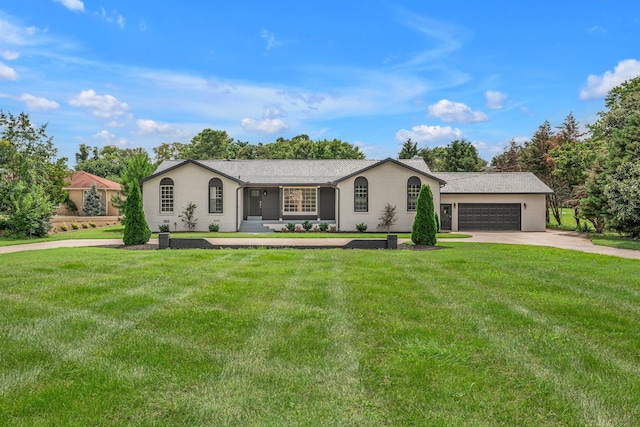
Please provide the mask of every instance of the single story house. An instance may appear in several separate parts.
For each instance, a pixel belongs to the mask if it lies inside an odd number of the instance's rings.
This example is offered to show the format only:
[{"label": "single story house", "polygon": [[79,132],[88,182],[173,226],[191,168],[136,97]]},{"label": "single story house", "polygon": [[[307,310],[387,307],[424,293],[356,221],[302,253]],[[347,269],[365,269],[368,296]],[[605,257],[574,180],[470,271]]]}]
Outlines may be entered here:
[{"label": "single story house", "polygon": [[72,175],[70,185],[62,188],[69,192],[69,198],[78,209],[73,212],[67,205],[63,204],[57,209],[57,215],[68,216],[82,215],[83,202],[85,193],[89,191],[95,182],[97,189],[100,194],[106,210],[105,216],[116,216],[120,215],[119,209],[113,206],[111,202],[111,196],[119,195],[122,188],[120,184],[107,179],[89,173],[84,171],[77,171]]},{"label": "single story house", "polygon": [[197,230],[206,231],[211,223],[218,223],[220,231],[256,231],[270,229],[280,230],[288,223],[302,224],[306,219],[315,224],[325,222],[341,231],[355,231],[357,224],[366,223],[369,231],[375,231],[386,203],[396,206],[397,220],[391,231],[410,231],[414,220],[418,193],[422,185],[428,185],[433,193],[435,211],[440,217],[442,230],[500,230],[545,231],[546,195],[553,191],[531,173],[433,173],[421,157],[411,159],[356,160],[164,160],[152,175],[141,180],[145,216],[152,230],[158,230],[159,225],[168,224],[171,231],[187,230],[187,226],[181,219],[182,212],[191,201],[196,205]]}]

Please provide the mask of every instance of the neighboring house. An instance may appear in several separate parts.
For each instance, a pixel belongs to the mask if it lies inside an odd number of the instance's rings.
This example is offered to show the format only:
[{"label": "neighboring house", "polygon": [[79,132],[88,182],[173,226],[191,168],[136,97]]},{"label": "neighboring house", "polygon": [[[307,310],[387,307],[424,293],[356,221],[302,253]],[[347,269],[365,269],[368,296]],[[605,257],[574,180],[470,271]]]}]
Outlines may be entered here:
[{"label": "neighboring house", "polygon": [[93,183],[95,183],[98,191],[101,194],[103,203],[105,203],[106,212],[106,216],[116,216],[120,215],[119,209],[112,205],[111,200],[111,195],[119,195],[122,188],[120,184],[84,171],[75,171],[71,179],[71,184],[63,189],[69,191],[69,199],[78,207],[76,212],[71,211],[68,207],[63,204],[57,210],[57,215],[82,215],[82,211],[84,196],[85,192],[89,191]]},{"label": "neighboring house", "polygon": [[287,223],[302,224],[306,219],[314,223],[326,222],[341,231],[356,231],[356,224],[366,223],[370,232],[376,230],[386,203],[396,206],[397,220],[392,231],[410,231],[415,217],[417,195],[422,185],[429,185],[434,197],[434,205],[441,220],[443,230],[498,230],[545,231],[545,195],[553,192],[531,173],[484,173],[476,174],[431,172],[422,158],[399,160],[389,158],[381,161],[372,160],[171,160],[162,162],[152,175],[141,180],[145,216],[151,229],[156,231],[161,224],[168,224],[171,231],[187,230],[180,216],[189,202],[196,203],[197,230],[206,231],[210,223],[217,223],[222,231],[256,231],[264,227],[279,230]]}]

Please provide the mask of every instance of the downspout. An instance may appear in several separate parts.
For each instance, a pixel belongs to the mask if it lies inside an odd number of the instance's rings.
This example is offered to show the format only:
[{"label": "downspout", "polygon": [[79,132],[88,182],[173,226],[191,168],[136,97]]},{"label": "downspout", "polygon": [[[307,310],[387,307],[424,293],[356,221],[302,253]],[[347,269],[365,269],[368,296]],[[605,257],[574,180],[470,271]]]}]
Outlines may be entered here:
[{"label": "downspout", "polygon": [[239,191],[245,187],[239,186],[236,190],[236,218],[235,216],[236,224],[236,232],[240,231],[239,230]]},{"label": "downspout", "polygon": [[332,187],[336,190],[337,197],[337,201],[336,205],[337,205],[336,225],[336,230],[340,231],[340,199],[341,201],[340,194],[340,189],[336,186]]}]

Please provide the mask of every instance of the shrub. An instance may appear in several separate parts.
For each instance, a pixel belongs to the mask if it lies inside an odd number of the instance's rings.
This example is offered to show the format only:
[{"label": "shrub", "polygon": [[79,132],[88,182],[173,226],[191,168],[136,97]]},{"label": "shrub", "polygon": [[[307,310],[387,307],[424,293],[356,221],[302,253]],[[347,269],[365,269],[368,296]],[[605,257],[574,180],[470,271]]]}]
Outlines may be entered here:
[{"label": "shrub", "polygon": [[90,227],[95,228],[96,228],[96,223],[92,221],[88,223]]},{"label": "shrub", "polygon": [[393,206],[388,203],[385,203],[385,206],[381,215],[379,218],[380,222],[378,225],[379,228],[385,228],[389,234],[391,226],[395,224],[396,220],[396,205]]},{"label": "shrub", "polygon": [[302,230],[301,226],[297,225],[299,226],[296,226],[295,231],[298,232],[302,232]]},{"label": "shrub", "polygon": [[82,222],[81,225],[81,226],[83,229],[87,229],[89,226],[90,225],[86,222]]},{"label": "shrub", "polygon": [[418,196],[417,202],[416,215],[414,219],[413,228],[411,236],[412,242],[416,245],[420,245],[435,246],[436,242],[436,226],[432,192],[428,185],[423,185]]},{"label": "shrub", "polygon": [[288,227],[282,227],[281,232],[285,233],[289,231],[287,228]]},{"label": "shrub", "polygon": [[218,232],[219,230],[219,224],[217,223],[213,223],[209,224],[208,228],[210,232]]},{"label": "shrub", "polygon": [[313,226],[313,224],[308,220],[306,220],[302,225],[305,231],[310,231]]},{"label": "shrub", "polygon": [[317,225],[315,227],[314,225],[313,232],[314,232],[316,233],[320,231],[320,230]]},{"label": "shrub", "polygon": [[78,230],[79,228],[79,226],[77,222],[73,221],[72,220],[71,226],[73,230]]},{"label": "shrub", "polygon": [[327,230],[331,233],[333,233],[337,231],[336,226],[330,226],[329,230]]},{"label": "shrub", "polygon": [[124,219],[124,233],[123,240],[125,245],[137,245],[146,243],[150,240],[151,232],[145,218],[142,205],[141,193],[137,182],[133,182],[130,191],[125,203],[125,211],[127,213]]},{"label": "shrub", "polygon": [[364,223],[359,223],[361,224],[356,224],[356,228],[358,231],[359,232],[365,232],[367,230],[368,226]]},{"label": "shrub", "polygon": [[195,211],[197,206],[194,202],[189,202],[179,217],[181,218],[182,222],[184,222],[187,227],[188,231],[194,231],[198,220],[195,216]]},{"label": "shrub", "polygon": [[591,231],[591,228],[588,223],[584,222],[581,222],[579,226],[576,226],[576,228],[578,232],[587,233]]},{"label": "shrub", "polygon": [[159,232],[169,232],[169,224],[161,224],[157,227],[159,228]]},{"label": "shrub", "polygon": [[68,231],[68,225],[67,227],[66,223],[63,223],[60,225],[60,229],[63,231]]},{"label": "shrub", "polygon": [[329,229],[329,227],[327,223],[325,222],[321,223],[320,222],[319,227],[320,231],[325,232]]},{"label": "shrub", "polygon": [[294,232],[295,230],[295,224],[293,223],[287,223],[286,225],[286,229],[290,232]]},{"label": "shrub", "polygon": [[95,183],[93,183],[89,191],[85,192],[83,197],[83,201],[82,216],[104,216],[106,212],[105,206],[103,202],[102,197],[98,191]]},{"label": "shrub", "polygon": [[55,227],[51,230],[51,233],[56,234],[58,233],[58,229],[59,228]]}]

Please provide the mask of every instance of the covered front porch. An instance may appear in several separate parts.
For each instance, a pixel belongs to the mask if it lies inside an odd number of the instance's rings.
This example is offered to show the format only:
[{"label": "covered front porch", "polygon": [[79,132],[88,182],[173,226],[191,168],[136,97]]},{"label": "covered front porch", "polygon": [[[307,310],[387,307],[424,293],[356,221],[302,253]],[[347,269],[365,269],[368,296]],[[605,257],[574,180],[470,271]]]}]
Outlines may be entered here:
[{"label": "covered front porch", "polygon": [[250,222],[261,223],[272,229],[280,229],[288,223],[300,224],[307,220],[319,224],[323,222],[335,224],[337,216],[337,190],[332,186],[279,186],[257,185],[255,186],[247,186],[242,189],[242,210],[240,231],[242,231],[242,224]]}]

